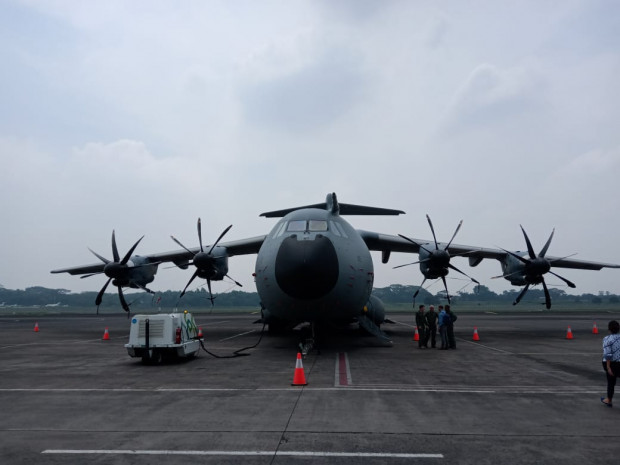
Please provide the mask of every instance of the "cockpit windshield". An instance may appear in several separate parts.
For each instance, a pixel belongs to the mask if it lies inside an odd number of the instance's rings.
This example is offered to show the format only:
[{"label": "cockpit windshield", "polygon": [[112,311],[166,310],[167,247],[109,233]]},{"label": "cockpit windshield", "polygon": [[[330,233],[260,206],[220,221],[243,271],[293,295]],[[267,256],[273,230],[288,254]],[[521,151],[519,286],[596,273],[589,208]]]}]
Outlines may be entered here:
[{"label": "cockpit windshield", "polygon": [[293,220],[288,222],[287,231],[292,232],[303,232],[307,231],[312,232],[322,232],[328,230],[328,226],[327,221],[323,220]]},{"label": "cockpit windshield", "polygon": [[287,228],[287,231],[296,232],[302,232],[306,230],[306,221],[304,220],[295,220],[293,221],[289,221]]},{"label": "cockpit windshield", "polygon": [[309,225],[308,230],[312,232],[327,231],[328,227],[327,226],[327,221],[323,220],[309,220]]}]

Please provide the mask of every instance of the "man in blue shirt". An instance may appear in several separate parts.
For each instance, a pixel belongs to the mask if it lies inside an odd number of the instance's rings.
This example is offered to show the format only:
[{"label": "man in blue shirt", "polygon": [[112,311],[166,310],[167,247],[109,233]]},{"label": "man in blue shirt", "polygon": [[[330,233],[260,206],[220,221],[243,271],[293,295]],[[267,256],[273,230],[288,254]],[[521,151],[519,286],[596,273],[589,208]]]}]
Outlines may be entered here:
[{"label": "man in blue shirt", "polygon": [[448,326],[451,322],[450,315],[444,310],[446,309],[441,309],[438,316],[439,331],[441,339],[441,346],[440,350],[445,350],[449,349],[448,330]]},{"label": "man in blue shirt", "polygon": [[612,408],[612,401],[617,377],[620,376],[620,324],[615,319],[609,322],[608,327],[610,334],[603,339],[603,368],[606,374],[607,382],[607,397],[601,397],[601,402],[607,406]]}]

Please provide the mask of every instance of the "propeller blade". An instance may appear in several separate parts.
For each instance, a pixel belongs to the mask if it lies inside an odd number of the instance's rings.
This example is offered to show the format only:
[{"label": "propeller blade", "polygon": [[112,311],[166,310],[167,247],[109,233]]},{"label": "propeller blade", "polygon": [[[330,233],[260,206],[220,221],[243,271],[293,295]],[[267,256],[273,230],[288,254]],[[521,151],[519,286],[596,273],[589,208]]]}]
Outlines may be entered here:
[{"label": "propeller blade", "polygon": [[447,296],[448,303],[450,303],[450,297],[445,276],[441,276],[441,278],[443,282],[446,292],[446,296]]},{"label": "propeller blade", "polygon": [[214,305],[214,298],[212,293],[211,284],[211,280],[209,279],[207,279],[207,283],[209,294],[209,299],[211,302],[212,308]]},{"label": "propeller blade", "polygon": [[530,284],[526,284],[524,288],[517,297],[513,303],[513,305],[517,305],[525,294],[529,288]]},{"label": "propeller blade", "polygon": [[504,274],[492,277],[490,278],[493,279],[503,278],[507,278],[509,277],[520,273],[522,271],[518,270],[511,273],[504,275]]},{"label": "propeller blade", "polygon": [[232,228],[232,224],[231,224],[223,231],[215,242],[212,246],[208,253],[209,254],[210,254],[226,233]]},{"label": "propeller blade", "polygon": [[436,250],[438,250],[438,245],[434,229],[433,225],[430,218],[428,214],[426,214],[427,219],[433,235],[434,241],[436,246]]},{"label": "propeller blade", "polygon": [[130,310],[128,305],[124,297],[122,290],[122,286],[118,286],[118,291],[119,297],[121,304],[122,308],[129,314]]},{"label": "propeller blade", "polygon": [[575,288],[576,286],[575,284],[563,277],[551,271],[549,271],[549,273],[560,279],[564,282],[571,288]]},{"label": "propeller blade", "polygon": [[523,227],[520,225],[521,228],[524,235],[525,240],[527,245],[528,251],[528,253],[531,259],[533,259],[537,258],[532,246],[532,245]]},{"label": "propeller blade", "polygon": [[400,237],[410,242],[426,251],[430,254],[432,253],[432,252],[420,244],[409,238],[401,234],[398,234]]},{"label": "propeller blade", "polygon": [[142,239],[143,239],[144,235],[132,246],[132,247],[127,253],[124,257],[120,263],[121,265],[125,265],[129,260],[132,254]]},{"label": "propeller blade", "polygon": [[[521,261],[521,262],[526,264],[530,262],[531,261],[515,253],[499,247],[500,249],[514,257]],[[532,257],[535,258],[537,257]]]},{"label": "propeller blade", "polygon": [[192,282],[196,277],[198,274],[198,269],[196,269],[196,270],[192,276],[182,292],[179,297],[180,299],[185,294],[187,289]]},{"label": "propeller blade", "polygon": [[242,287],[243,287],[242,284],[232,278],[228,275],[224,275],[228,278],[234,282],[237,286]]},{"label": "propeller blade", "polygon": [[548,249],[554,234],[555,230],[555,228],[554,228],[550,236],[545,245],[541,251],[538,256],[540,257],[544,257]]},{"label": "propeller blade", "polygon": [[204,252],[203,247],[202,241],[201,226],[201,220],[202,219],[198,218],[197,227],[199,240],[200,250],[202,252]]},{"label": "propeller blade", "polygon": [[444,250],[447,250],[456,236],[462,226],[463,220],[461,220],[458,225],[452,237],[447,245]]},{"label": "propeller blade", "polygon": [[104,272],[102,271],[94,273],[93,273],[81,276],[80,275],[80,279],[82,279],[90,277],[101,274]]},{"label": "propeller blade", "polygon": [[91,252],[92,253],[104,263],[106,264],[110,263],[110,261],[104,257],[93,251],[92,249],[88,248]]},{"label": "propeller blade", "polygon": [[550,309],[551,307],[551,298],[547,287],[545,281],[543,277],[542,281],[542,285],[544,290],[545,298],[545,305],[547,309]]},{"label": "propeller blade", "polygon": [[102,297],[107,287],[111,281],[112,278],[109,278],[99,292],[96,298],[95,303],[97,307],[97,312],[98,310],[98,308],[102,301]]},{"label": "propeller blade", "polygon": [[393,269],[399,268],[416,264],[427,262],[429,260],[428,258],[426,259],[414,262],[401,265],[395,266],[394,265]]},{"label": "propeller blade", "polygon": [[427,279],[425,277],[423,281],[416,291],[413,296],[413,300],[415,301],[415,300]]},{"label": "propeller blade", "polygon": [[186,247],[179,241],[173,236],[171,235],[172,240],[180,246],[189,253],[194,256],[197,255]]},{"label": "propeller blade", "polygon": [[120,260],[115,238],[115,232],[113,229],[112,238],[112,244],[113,260],[118,263]]},{"label": "propeller blade", "polygon": [[454,270],[467,277],[472,281],[477,284],[480,284],[477,280],[471,277],[465,273],[460,270],[456,267],[451,264],[447,264],[449,268]]},{"label": "propeller blade", "polygon": [[549,262],[553,267],[553,263],[559,261],[563,260],[567,258],[573,257],[574,256],[578,254],[576,253],[574,253],[560,258],[552,259],[554,260],[549,260]]}]

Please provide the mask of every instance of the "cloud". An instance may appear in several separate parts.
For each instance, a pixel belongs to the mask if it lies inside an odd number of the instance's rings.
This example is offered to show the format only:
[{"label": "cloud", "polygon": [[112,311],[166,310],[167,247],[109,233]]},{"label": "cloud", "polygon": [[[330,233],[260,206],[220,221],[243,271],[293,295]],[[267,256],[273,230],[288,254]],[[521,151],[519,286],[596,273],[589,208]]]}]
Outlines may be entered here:
[{"label": "cloud", "polygon": [[331,50],[299,69],[282,75],[247,84],[241,92],[241,99],[245,116],[250,123],[286,132],[294,132],[311,131],[329,126],[353,109],[363,95],[366,85],[362,64],[359,58],[344,50]]},{"label": "cloud", "polygon": [[491,124],[528,112],[532,112],[539,103],[537,89],[540,84],[529,70],[519,67],[507,69],[502,69],[488,63],[484,63],[476,67],[470,74],[463,85],[455,95],[449,117],[451,129],[460,125],[467,126],[478,126]]}]

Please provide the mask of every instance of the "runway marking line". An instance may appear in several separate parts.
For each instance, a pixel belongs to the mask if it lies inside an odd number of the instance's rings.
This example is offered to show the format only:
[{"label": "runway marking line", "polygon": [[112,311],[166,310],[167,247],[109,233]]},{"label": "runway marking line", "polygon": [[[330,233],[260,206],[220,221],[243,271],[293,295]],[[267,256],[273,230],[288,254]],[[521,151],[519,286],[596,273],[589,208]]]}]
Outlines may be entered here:
[{"label": "runway marking line", "polygon": [[352,385],[352,380],[348,358],[347,353],[338,353],[336,357],[335,372],[335,387],[347,387]]},{"label": "runway marking line", "polygon": [[222,339],[218,340],[218,342],[226,341],[227,340],[234,339],[234,338],[249,334],[256,332],[256,330],[252,330],[250,331],[249,331],[238,334]]},{"label": "runway marking line", "polygon": [[[345,390],[356,391],[383,392],[404,392],[415,393],[419,392],[442,393],[496,394],[508,394],[512,393],[527,394],[590,394],[599,392],[601,387],[589,386],[491,386],[468,387],[450,386],[446,387],[434,386],[410,386],[370,385],[360,385],[356,386],[348,386],[317,388],[304,387],[306,392],[341,391]],[[17,392],[28,392],[35,393],[39,392],[60,393],[66,392],[99,393],[111,392],[126,393],[145,393],[208,392],[282,392],[286,391],[295,392],[300,390],[290,387],[283,388],[258,388],[254,389],[248,388],[47,388],[0,388],[0,393]]]},{"label": "runway marking line", "polygon": [[43,454],[77,454],[100,455],[178,455],[201,456],[279,456],[302,457],[340,457],[363,458],[435,458],[439,459],[444,458],[443,454],[415,453],[390,453],[368,452],[331,452],[309,451],[229,451],[207,450],[202,451],[198,450],[83,450],[61,449],[48,449],[41,452]]}]

